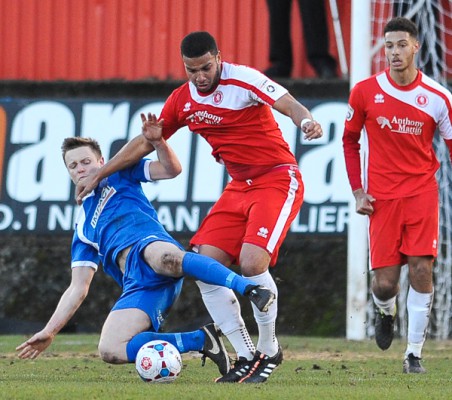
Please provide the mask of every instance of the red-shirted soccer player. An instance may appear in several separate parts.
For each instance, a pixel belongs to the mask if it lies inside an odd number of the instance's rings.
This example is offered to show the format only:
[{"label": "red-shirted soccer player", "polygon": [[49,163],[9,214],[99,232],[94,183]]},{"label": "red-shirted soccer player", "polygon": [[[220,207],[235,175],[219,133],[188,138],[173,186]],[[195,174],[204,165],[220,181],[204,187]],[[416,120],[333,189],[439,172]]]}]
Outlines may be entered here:
[{"label": "red-shirted soccer player", "polygon": [[[180,128],[187,125],[192,132],[202,136],[212,146],[214,159],[224,164],[232,179],[190,242],[202,254],[207,255],[228,266],[234,263],[240,265],[243,275],[277,293],[276,285],[267,268],[276,264],[279,249],[293,220],[299,211],[303,200],[303,186],[297,162],[283,138],[270,107],[290,117],[296,126],[300,127],[308,140],[322,137],[322,129],[307,109],[292,97],[287,90],[256,70],[248,67],[222,62],[215,40],[208,32],[191,32],[181,42],[181,53],[188,79],[186,83],[172,93],[164,105],[160,118],[163,122],[163,137],[168,138]],[[275,333],[275,323],[277,315],[277,300],[266,313],[252,307],[259,332],[256,350],[241,317],[239,304],[233,292],[220,287],[198,283],[206,306],[212,317],[236,350],[238,359],[231,371],[216,382],[238,382],[255,383],[264,382],[284,358]],[[144,136],[140,135],[128,144],[100,170],[80,185],[78,200],[90,192],[102,178],[135,162],[154,149]]]},{"label": "red-shirted soccer player", "polygon": [[[389,63],[388,69],[357,84],[351,91],[343,139],[344,151],[348,175],[356,201],[356,212],[369,216],[370,260],[373,272],[372,292],[376,308],[375,334],[377,345],[385,351],[392,343],[401,265],[408,263],[410,286],[407,299],[408,321],[408,340],[403,367],[404,373],[425,373],[420,361],[433,299],[433,261],[437,254],[438,236],[438,186],[435,176],[439,164],[433,150],[433,137],[437,128],[452,153],[452,97],[450,92],[417,69],[415,65],[415,56],[419,49],[417,26],[408,19],[397,17],[388,22],[384,30],[385,40],[385,53]],[[363,127],[363,143],[367,145],[363,186],[361,179],[359,134]]]}]

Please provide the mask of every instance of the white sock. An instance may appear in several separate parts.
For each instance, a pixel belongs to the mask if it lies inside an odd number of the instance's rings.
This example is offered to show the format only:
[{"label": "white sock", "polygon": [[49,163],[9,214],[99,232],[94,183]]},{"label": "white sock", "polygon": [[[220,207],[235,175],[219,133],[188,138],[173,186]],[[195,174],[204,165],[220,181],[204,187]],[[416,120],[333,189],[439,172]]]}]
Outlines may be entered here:
[{"label": "white sock", "polygon": [[208,284],[198,281],[196,281],[201,293],[205,305],[209,313],[213,320],[218,326],[230,342],[237,354],[237,357],[244,357],[251,361],[255,352],[255,347],[245,325],[244,321],[241,315],[240,303],[232,290],[227,288]]},{"label": "white sock", "polygon": [[394,297],[384,301],[379,299],[372,292],[372,296],[375,304],[380,310],[382,310],[385,315],[390,315],[395,316],[397,308],[396,307],[396,302],[397,296],[394,296]]},{"label": "white sock", "polygon": [[433,300],[434,292],[430,293],[420,293],[415,291],[410,285],[407,298],[408,326],[408,341],[407,348],[405,355],[412,353],[415,356],[421,358],[422,347],[425,341]]},{"label": "white sock", "polygon": [[260,352],[270,356],[271,357],[275,355],[278,351],[278,341],[275,334],[275,329],[278,307],[277,305],[278,291],[277,287],[269,271],[267,271],[259,275],[253,276],[247,278],[258,284],[267,287],[275,293],[276,299],[269,308],[267,312],[262,312],[258,310],[256,306],[252,303],[253,313],[258,326],[259,336],[258,342],[256,347]]}]

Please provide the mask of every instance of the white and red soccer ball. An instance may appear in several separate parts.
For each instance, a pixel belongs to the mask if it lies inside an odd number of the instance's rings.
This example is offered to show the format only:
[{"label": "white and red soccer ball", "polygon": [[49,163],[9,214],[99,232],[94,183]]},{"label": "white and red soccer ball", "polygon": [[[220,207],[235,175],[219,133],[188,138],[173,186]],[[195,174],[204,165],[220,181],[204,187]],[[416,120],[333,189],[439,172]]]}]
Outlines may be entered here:
[{"label": "white and red soccer ball", "polygon": [[154,340],[143,345],[138,352],[135,363],[136,369],[140,377],[146,382],[173,382],[179,375],[182,368],[182,360],[179,352],[174,345],[166,341],[158,340]]}]

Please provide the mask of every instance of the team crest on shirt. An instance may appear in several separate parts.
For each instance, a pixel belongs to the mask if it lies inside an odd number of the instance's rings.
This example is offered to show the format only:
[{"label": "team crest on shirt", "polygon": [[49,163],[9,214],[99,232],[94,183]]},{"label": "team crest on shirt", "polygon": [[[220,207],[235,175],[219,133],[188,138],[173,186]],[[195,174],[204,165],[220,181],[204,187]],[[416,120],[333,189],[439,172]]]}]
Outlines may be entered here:
[{"label": "team crest on shirt", "polygon": [[380,93],[377,93],[374,97],[374,102],[375,104],[380,103],[384,103],[384,95]]},{"label": "team crest on shirt", "polygon": [[213,103],[217,105],[221,103],[223,99],[224,96],[222,92],[221,91],[217,91],[213,93]]},{"label": "team crest on shirt", "polygon": [[423,93],[419,94],[418,94],[415,99],[416,104],[420,107],[425,107],[428,105],[429,101],[429,100],[426,94],[421,94]]}]

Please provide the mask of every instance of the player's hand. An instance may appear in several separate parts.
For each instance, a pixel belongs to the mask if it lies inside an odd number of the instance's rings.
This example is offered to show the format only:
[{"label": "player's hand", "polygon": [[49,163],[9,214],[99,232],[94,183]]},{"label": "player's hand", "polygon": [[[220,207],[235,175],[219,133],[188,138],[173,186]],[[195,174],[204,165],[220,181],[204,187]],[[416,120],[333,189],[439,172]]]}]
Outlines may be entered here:
[{"label": "player's hand", "polygon": [[40,331],[32,337],[20,345],[16,347],[16,351],[19,351],[18,357],[22,359],[34,359],[47,348],[48,348],[54,339],[54,335],[51,334],[45,331]]},{"label": "player's hand", "polygon": [[90,174],[83,178],[78,181],[76,187],[76,201],[78,205],[82,204],[83,199],[97,187],[100,181],[97,171],[92,171]]},{"label": "player's hand", "polygon": [[323,131],[321,126],[317,121],[313,120],[303,124],[301,128],[304,134],[304,139],[309,140],[315,139],[319,138],[323,136]]},{"label": "player's hand", "polygon": [[374,210],[372,204],[375,200],[375,198],[371,195],[367,193],[362,189],[358,189],[353,192],[356,202],[356,211],[358,214],[365,215],[369,215],[373,214]]},{"label": "player's hand", "polygon": [[142,125],[142,133],[145,138],[155,147],[162,141],[162,136],[163,120],[158,120],[156,114],[148,113],[147,119],[145,114],[141,113]]}]

